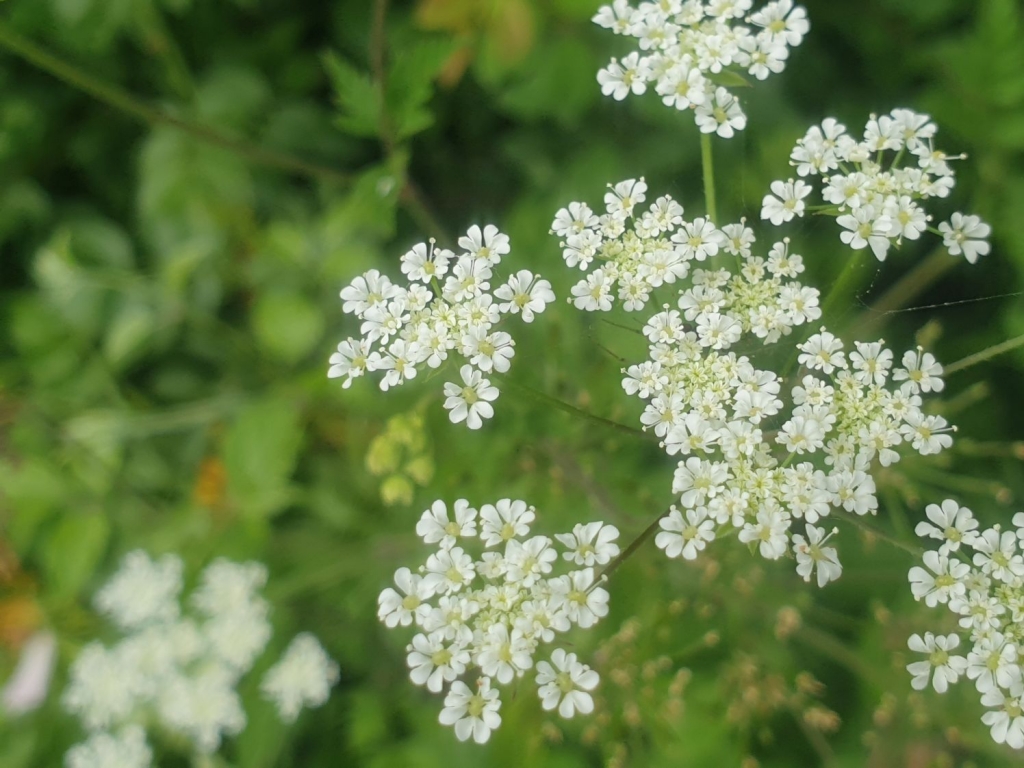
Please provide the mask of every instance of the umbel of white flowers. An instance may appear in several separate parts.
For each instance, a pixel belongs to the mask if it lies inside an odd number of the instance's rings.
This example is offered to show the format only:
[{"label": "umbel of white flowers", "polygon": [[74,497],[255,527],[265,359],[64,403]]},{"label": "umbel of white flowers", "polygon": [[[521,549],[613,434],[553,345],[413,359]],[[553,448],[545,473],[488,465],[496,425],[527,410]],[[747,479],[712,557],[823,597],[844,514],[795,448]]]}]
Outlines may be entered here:
[{"label": "umbel of white flowers", "polygon": [[[236,687],[264,651],[272,636],[268,604],[259,594],[267,579],[266,567],[258,563],[236,563],[218,558],[203,571],[199,583],[186,602],[181,601],[183,565],[179,557],[167,554],[154,561],[143,550],[126,554],[120,569],[98,593],[94,604],[125,636],[110,648],[95,641],[85,646],[72,664],[62,701],[66,709],[77,716],[90,734],[86,741],[69,749],[65,759],[67,768],[144,768],[150,765],[151,751],[138,721],[144,720],[188,742],[197,755],[216,752],[224,737],[238,734],[246,727],[246,716]],[[302,708],[323,705],[340,672],[313,636],[303,633],[294,639],[278,662],[265,674],[260,688],[264,696],[275,704],[282,721],[293,722]]]},{"label": "umbel of white flowers", "polygon": [[[907,666],[914,689],[923,690],[930,684],[940,694],[964,676],[973,681],[987,711],[982,717],[994,740],[1016,749],[1024,748],[1024,559],[1024,513],[1015,514],[1007,530],[998,525],[982,530],[972,511],[948,498],[939,505],[931,504],[926,508],[927,522],[918,523],[916,534],[934,548],[923,553],[923,565],[910,568],[909,577],[913,597],[931,607],[943,605],[959,619],[960,633],[912,635],[908,641],[909,649],[926,657]],[[967,639],[965,656],[958,654],[964,635]]]},{"label": "umbel of white flowers", "polygon": [[636,40],[639,48],[621,59],[614,59],[596,75],[604,94],[618,100],[643,93],[652,85],[665,105],[680,110],[693,110],[695,121],[701,132],[728,138],[746,127],[747,119],[737,98],[726,86],[746,85],[745,74],[761,80],[784,70],[791,48],[799,45],[810,29],[805,10],[789,0],[774,1],[748,16],[753,0],[663,0],[659,2],[642,2],[636,8],[626,0],[617,0],[611,5],[601,7],[593,19],[596,24]]},{"label": "umbel of white flowers", "polygon": [[[681,205],[664,195],[640,213],[648,187],[641,178],[611,185],[600,217],[584,203],[575,202],[557,212],[551,231],[560,238],[566,265],[585,270],[594,262],[601,264],[573,288],[573,305],[584,311],[611,311],[616,297],[627,312],[644,310],[655,289],[675,299],[648,319],[642,331],[649,341],[648,360],[623,368],[625,393],[647,402],[640,419],[644,429],[653,429],[668,455],[681,456],[672,485],[681,505],[664,518],[655,543],[671,557],[693,558],[727,528],[739,529],[738,538],[769,560],[793,553],[799,575],[822,586],[842,574],[836,548],[824,546],[832,534],[815,524],[835,509],[862,515],[878,510],[872,468],[898,462],[902,443],[925,455],[950,447],[952,429],[941,416],[923,414],[921,395],[943,390],[942,368],[931,354],[919,349],[906,351],[898,368],[883,342],[855,342],[852,351],[824,327],[798,345],[792,361],[800,367],[788,382],[774,371],[755,368],[749,357],[730,350],[752,336],[764,346],[775,345],[798,326],[820,319],[819,292],[795,279],[804,271],[802,256],[791,252],[789,239],[774,243],[766,258],[755,253],[756,235],[744,221],[719,228],[703,217],[687,222]],[[780,393],[785,383],[791,391],[792,409],[787,416]]]},{"label": "umbel of white flowers", "polygon": [[[598,522],[576,525],[570,534],[529,536],[536,510],[521,500],[502,499],[477,510],[460,498],[450,510],[440,499],[424,512],[415,530],[426,543],[438,547],[416,572],[404,567],[394,573],[395,588],[387,588],[379,595],[379,618],[389,627],[416,625],[417,632],[407,650],[411,681],[437,694],[447,689],[439,722],[454,726],[457,739],[484,743],[501,723],[501,699],[496,685],[506,685],[535,669],[535,680],[542,707],[569,718],[594,711],[592,693],[599,681],[598,674],[572,654],[556,647],[548,660],[533,661],[540,648],[575,626],[586,630],[608,613],[608,592],[599,585],[594,568],[607,565],[619,552],[617,528]],[[556,574],[560,562],[568,566],[565,573]]]},{"label": "umbel of white flowers", "polygon": [[444,384],[445,404],[451,421],[477,430],[493,413],[492,403],[500,392],[485,375],[508,372],[516,347],[509,332],[494,329],[505,315],[518,314],[528,323],[555,298],[548,281],[522,269],[490,292],[496,268],[510,251],[509,238],[490,224],[481,229],[474,225],[457,243],[463,251],[457,256],[451,251],[421,242],[401,257],[401,269],[410,282],[399,286],[373,268],[342,289],[343,311],[361,319],[361,338],[346,338],[330,358],[329,378],[345,377],[343,387],[348,388],[353,380],[369,372],[381,372],[380,388],[385,391],[414,378],[420,368],[439,369],[454,350],[466,360],[459,370],[460,382]]},{"label": "umbel of white flowers", "polygon": [[806,198],[815,190],[816,179],[824,203],[812,209],[818,214],[836,216],[842,242],[855,250],[869,248],[879,261],[884,260],[891,247],[900,247],[905,240],[916,241],[929,231],[943,238],[943,244],[953,256],[963,255],[971,265],[991,250],[987,241],[992,229],[978,217],[957,212],[935,229],[924,205],[937,198],[947,198],[955,186],[954,161],[964,159],[963,155],[951,156],[933,146],[937,128],[928,115],[897,108],[888,115],[870,117],[859,142],[833,117],[811,127],[791,152],[790,162],[801,179],[772,182],[771,193],[763,198],[761,217],[777,226],[808,213]]}]

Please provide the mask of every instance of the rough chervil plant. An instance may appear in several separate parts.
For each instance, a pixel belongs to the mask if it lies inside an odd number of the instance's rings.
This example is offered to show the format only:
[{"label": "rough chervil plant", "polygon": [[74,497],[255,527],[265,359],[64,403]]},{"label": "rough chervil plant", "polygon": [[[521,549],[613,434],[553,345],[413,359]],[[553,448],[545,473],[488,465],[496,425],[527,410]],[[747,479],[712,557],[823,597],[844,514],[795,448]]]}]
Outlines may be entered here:
[{"label": "rough chervil plant", "polygon": [[389,627],[415,625],[418,631],[407,648],[411,680],[434,693],[446,692],[439,722],[453,726],[458,739],[484,743],[501,722],[501,697],[497,685],[506,685],[533,673],[542,707],[567,718],[592,712],[594,706],[591,694],[599,682],[597,673],[562,648],[553,649],[548,660],[533,661],[540,649],[574,626],[587,630],[608,613],[608,592],[599,585],[599,570],[619,555],[617,528],[598,522],[576,525],[571,533],[554,536],[530,535],[535,509],[520,500],[503,499],[476,509],[460,498],[450,510],[440,499],[424,512],[415,529],[424,542],[438,547],[415,572],[403,566],[394,575],[395,586],[380,593],[378,616]]},{"label": "rough chervil plant", "polygon": [[[268,578],[264,565],[216,560],[205,569],[187,602],[182,603],[183,565],[179,557],[170,554],[153,561],[141,550],[125,556],[121,568],[95,597],[95,605],[125,636],[111,648],[94,641],[85,646],[72,664],[62,701],[66,710],[77,716],[90,735],[84,743],[71,747],[66,756],[66,768],[147,768],[152,756],[141,721],[187,746],[195,756],[216,752],[224,738],[239,734],[248,722],[236,689],[272,638],[268,603],[258,594]],[[338,676],[338,669],[313,636],[303,633],[294,640],[280,661],[265,674],[260,691],[275,705],[283,722],[293,722],[302,708],[323,705]]]},{"label": "rough chervil plant", "polygon": [[930,685],[940,694],[964,677],[973,682],[987,711],[981,718],[995,741],[1017,749],[1024,748],[1024,654],[1020,650],[1024,641],[1024,513],[1016,513],[1008,530],[998,525],[983,530],[970,510],[947,498],[941,505],[929,505],[926,510],[928,521],[917,524],[916,533],[930,548],[923,554],[923,565],[910,568],[909,577],[913,597],[931,607],[943,605],[957,618],[961,633],[912,635],[908,642],[909,649],[924,658],[908,665],[914,689],[923,690]]},{"label": "rough chervil plant", "polygon": [[445,406],[453,423],[464,422],[471,429],[477,429],[494,414],[491,404],[500,393],[487,376],[509,371],[516,344],[508,332],[495,329],[504,316],[518,314],[528,324],[555,299],[549,282],[523,269],[492,290],[495,269],[510,251],[509,238],[490,224],[481,229],[475,225],[457,242],[462,251],[459,255],[430,243],[419,243],[401,257],[401,269],[410,282],[400,286],[373,268],[342,289],[343,311],[360,319],[362,337],[343,340],[330,360],[329,378],[345,377],[343,387],[368,372],[381,374],[379,386],[384,391],[413,379],[421,368],[439,369],[454,350],[468,363],[460,367],[459,382],[444,384]]},{"label": "rough chervil plant", "polygon": [[[607,577],[649,537],[669,557],[693,561],[731,536],[767,560],[791,559],[799,577],[822,588],[842,575],[834,520],[869,528],[861,519],[881,511],[876,478],[910,452],[930,456],[951,447],[953,427],[924,398],[944,391],[943,366],[919,345],[897,357],[883,340],[842,338],[835,304],[849,299],[857,255],[837,248],[845,260],[826,295],[804,282],[804,260],[789,237],[759,237],[756,226],[779,226],[810,213],[837,217],[841,242],[858,252],[869,248],[878,260],[929,231],[941,237],[946,250],[973,263],[988,251],[989,227],[975,216],[956,213],[935,228],[927,206],[954,189],[953,157],[934,148],[937,127],[927,116],[903,108],[870,120],[859,140],[832,118],[810,129],[790,154],[799,178],[773,182],[762,201],[761,222],[719,222],[715,197],[711,134],[728,139],[748,121],[730,87],[779,72],[809,29],[805,11],[788,0],[773,1],[754,12],[752,0],[663,0],[632,5],[618,0],[595,15],[596,24],[637,40],[640,48],[597,73],[603,93],[619,101],[652,87],[670,107],[693,110],[700,135],[705,202],[702,215],[688,217],[682,204],[666,194],[652,199],[642,176],[610,184],[600,212],[577,200],[558,210],[550,227],[568,268],[582,273],[566,302],[583,313],[627,312],[642,322],[624,326],[647,338],[647,359],[623,367],[622,389],[643,403],[640,424],[671,458],[673,503],[620,553],[617,528],[599,522],[581,523],[568,535],[530,535],[536,512],[524,502],[507,499],[475,509],[465,500],[433,503],[415,529],[435,550],[418,569],[400,568],[379,597],[379,617],[389,628],[416,627],[406,655],[412,681],[444,697],[439,719],[460,739],[484,743],[502,721],[501,687],[532,675],[542,707],[567,718],[594,711],[598,674],[563,647],[536,656],[571,627],[589,628],[608,612]],[[439,368],[454,349],[463,359],[458,379],[442,388],[450,420],[478,430],[491,415],[498,392],[489,377],[508,370],[515,345],[509,333],[494,328],[505,314],[520,314],[527,323],[555,299],[549,283],[523,270],[491,293],[492,271],[509,251],[508,238],[491,225],[459,240],[461,255],[421,243],[400,259],[411,284],[401,288],[373,269],[342,290],[343,310],[360,318],[363,337],[339,344],[329,375],[346,381],[377,371],[383,391],[414,377],[419,367]],[[940,692],[964,674],[977,681],[996,740],[1024,747],[1023,685],[1016,649],[1024,634],[1024,557],[1016,551],[1024,536],[1024,513],[1017,533],[977,532],[969,512],[942,507],[917,532],[944,542],[910,573],[916,597],[948,604],[972,632],[973,654],[957,656],[958,636],[914,635],[910,647],[930,656],[910,666],[916,688],[931,682]]]}]

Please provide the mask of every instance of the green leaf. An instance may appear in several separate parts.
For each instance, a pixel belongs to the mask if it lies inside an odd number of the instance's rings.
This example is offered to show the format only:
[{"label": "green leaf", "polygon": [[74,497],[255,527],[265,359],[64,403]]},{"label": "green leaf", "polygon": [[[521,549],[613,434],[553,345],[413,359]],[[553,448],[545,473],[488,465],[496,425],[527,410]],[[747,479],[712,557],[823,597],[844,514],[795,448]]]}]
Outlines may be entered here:
[{"label": "green leaf", "polygon": [[273,291],[261,296],[254,307],[252,319],[254,332],[261,347],[272,356],[293,365],[310,353],[320,339],[324,328],[323,314],[311,300],[299,293]]},{"label": "green leaf", "polygon": [[136,359],[143,351],[155,332],[157,324],[155,314],[151,308],[137,301],[128,301],[120,309],[114,317],[107,331],[103,349],[105,357],[114,369],[121,370]]},{"label": "green leaf", "polygon": [[401,56],[396,56],[391,70],[388,74],[386,102],[395,140],[407,138],[429,127],[433,122],[433,116],[426,107],[433,93],[432,84],[443,65],[455,49],[455,41],[448,38],[433,38],[419,41],[403,49]]},{"label": "green leaf", "polygon": [[709,75],[709,79],[716,85],[728,88],[739,87],[752,87],[750,81],[737,72],[729,70],[723,70],[722,72]]},{"label": "green leaf", "polygon": [[77,595],[86,587],[102,557],[109,537],[110,525],[104,514],[69,512],[54,528],[47,539],[43,550],[42,563],[50,593],[59,600],[70,599]]},{"label": "green leaf", "polygon": [[342,110],[335,123],[344,131],[357,136],[376,137],[379,133],[381,106],[381,100],[379,91],[366,74],[360,72],[345,60],[331,51],[323,56],[324,65],[331,81],[339,109]]},{"label": "green leaf", "polygon": [[228,493],[244,517],[260,519],[268,517],[286,506],[291,498],[289,479],[297,460],[302,436],[301,415],[295,404],[288,400],[271,396],[248,406],[241,411],[229,429],[224,442],[224,460],[227,473]]}]

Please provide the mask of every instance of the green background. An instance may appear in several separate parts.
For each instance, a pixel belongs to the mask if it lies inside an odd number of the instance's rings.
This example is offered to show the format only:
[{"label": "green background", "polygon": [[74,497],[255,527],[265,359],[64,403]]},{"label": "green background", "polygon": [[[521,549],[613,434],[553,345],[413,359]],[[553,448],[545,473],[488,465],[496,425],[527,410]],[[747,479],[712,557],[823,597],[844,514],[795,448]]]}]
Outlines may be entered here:
[{"label": "green background", "polygon": [[[399,565],[416,566],[427,554],[413,533],[420,512],[436,498],[480,504],[510,495],[538,506],[537,531],[551,535],[593,518],[615,523],[630,540],[670,501],[671,462],[651,445],[504,390],[494,419],[476,433],[450,424],[440,404],[441,377],[383,394],[365,380],[344,391],[324,375],[333,346],[358,329],[340,313],[339,288],[370,266],[399,277],[397,256],[430,235],[444,242],[473,224],[495,223],[512,238],[511,267],[539,270],[564,298],[572,281],[547,230],[556,210],[573,199],[599,204],[605,183],[645,175],[653,197],[668,192],[694,212],[703,209],[698,134],[689,117],[663,107],[653,94],[619,103],[602,97],[594,75],[626,43],[591,24],[593,0],[430,0],[391,4],[381,25],[369,0],[6,0],[0,7],[0,675],[5,680],[28,633],[49,626],[60,638],[60,661],[47,706],[21,719],[0,717],[0,766],[54,766],[82,733],[56,702],[69,660],[92,637],[111,638],[88,599],[130,548],[181,552],[193,574],[217,554],[268,563],[278,651],[300,628],[315,632],[342,668],[331,702],[285,730],[247,684],[250,728],[221,753],[229,766],[708,766],[1008,766],[1021,758],[991,743],[970,682],[943,696],[910,690],[905,641],[912,632],[953,630],[948,615],[916,605],[908,595],[908,553],[843,529],[843,579],[821,591],[800,581],[789,562],[766,563],[737,546],[712,546],[695,565],[666,561],[650,544],[617,572],[610,585],[612,612],[597,628],[567,639],[603,676],[596,716],[567,723],[545,717],[528,680],[503,695],[502,726],[485,747],[461,744],[435,721],[442,701],[408,682],[403,656],[410,631],[388,631],[375,620],[376,597]],[[866,269],[837,323],[902,349],[919,339],[947,364],[1024,332],[1024,227],[1024,11],[1015,0],[807,0],[812,31],[782,74],[743,93],[751,125],[733,141],[715,141],[720,218],[756,217],[769,181],[789,176],[788,151],[808,125],[834,115],[857,132],[869,113],[903,106],[929,112],[940,126],[937,144],[951,154],[966,152],[954,198],[932,212],[977,212],[994,226],[993,252],[973,267],[911,245]],[[1008,521],[1024,492],[1023,357],[1018,351],[950,376],[940,411],[961,428],[954,449],[937,458],[907,460],[880,474],[880,529],[908,541],[925,505],[953,495],[987,522]],[[635,359],[638,340],[557,302],[530,327],[517,323],[512,379],[606,417],[634,425],[640,409],[620,391],[617,355]],[[827,286],[849,257],[832,222],[804,220],[788,227],[814,285]],[[27,38],[71,65],[63,83],[16,53]],[[133,95],[132,115],[96,100],[94,79]],[[904,286],[901,311],[882,316],[869,310],[893,286]],[[159,766],[186,764],[157,748]]]}]

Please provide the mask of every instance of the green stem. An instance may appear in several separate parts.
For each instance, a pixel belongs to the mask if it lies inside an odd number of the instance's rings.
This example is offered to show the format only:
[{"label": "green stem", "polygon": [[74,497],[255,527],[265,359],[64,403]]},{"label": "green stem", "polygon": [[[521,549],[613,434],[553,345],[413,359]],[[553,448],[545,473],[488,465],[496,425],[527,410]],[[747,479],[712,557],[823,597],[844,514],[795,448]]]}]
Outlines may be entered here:
[{"label": "green stem", "polygon": [[670,507],[655,518],[644,531],[640,534],[617,556],[608,563],[597,575],[591,588],[592,589],[604,582],[658,530],[660,522],[671,512],[672,508]]},{"label": "green stem", "polygon": [[331,168],[310,163],[290,155],[232,138],[205,126],[190,122],[145,104],[124,90],[83,73],[17,33],[4,21],[0,19],[0,46],[68,85],[89,95],[97,100],[152,126],[166,126],[175,128],[197,139],[240,155],[254,163],[301,175],[342,183],[350,181],[349,175]]},{"label": "green stem", "polygon": [[917,558],[921,557],[925,551],[922,547],[918,547],[901,541],[877,529],[864,521],[859,517],[854,514],[839,514],[834,517],[843,522],[847,522],[860,529],[871,536],[913,555]]},{"label": "green stem", "polygon": [[632,436],[647,439],[657,439],[655,435],[605,418],[588,412],[541,391],[504,377],[501,382],[515,391],[539,401],[553,406],[558,409],[570,414]]},{"label": "green stem", "polygon": [[973,366],[1015,349],[1024,345],[1024,335],[1022,335],[993,346],[955,362],[944,368],[944,374],[949,375]]},{"label": "green stem", "polygon": [[706,213],[708,218],[712,223],[717,223],[717,210],[711,134],[701,133],[701,159]]},{"label": "green stem", "polygon": [[854,251],[842,271],[833,283],[821,307],[823,321],[827,321],[829,314],[839,302],[849,298],[848,294],[851,286],[855,281],[857,273],[867,249]]}]

